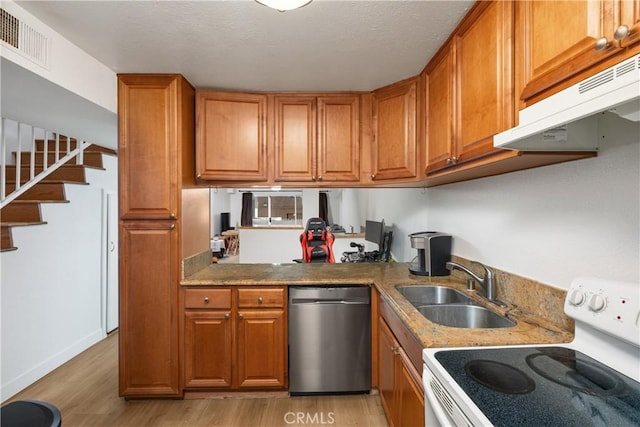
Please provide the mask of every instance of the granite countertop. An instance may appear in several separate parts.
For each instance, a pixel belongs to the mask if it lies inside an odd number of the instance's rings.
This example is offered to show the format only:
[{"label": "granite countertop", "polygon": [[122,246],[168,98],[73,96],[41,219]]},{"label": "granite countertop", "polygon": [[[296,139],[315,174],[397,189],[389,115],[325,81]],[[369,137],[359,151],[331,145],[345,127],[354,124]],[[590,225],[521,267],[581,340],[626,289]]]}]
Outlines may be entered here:
[{"label": "granite countertop", "polygon": [[[213,264],[181,280],[181,286],[278,285],[351,284],[376,286],[381,296],[408,327],[424,347],[448,347],[558,343],[572,341],[574,332],[564,324],[552,324],[546,316],[526,312],[506,299],[507,308],[501,308],[489,303],[483,298],[472,291],[467,291],[465,280],[453,276],[433,277],[415,276],[408,272],[409,263],[354,263],[338,264]],[[453,328],[437,324],[430,321],[420,313],[395,289],[395,285],[420,285],[423,284],[440,285],[455,288],[471,297],[479,304],[508,317],[517,322],[516,326],[510,328],[482,329]],[[521,287],[522,292],[527,292],[526,287]]]}]

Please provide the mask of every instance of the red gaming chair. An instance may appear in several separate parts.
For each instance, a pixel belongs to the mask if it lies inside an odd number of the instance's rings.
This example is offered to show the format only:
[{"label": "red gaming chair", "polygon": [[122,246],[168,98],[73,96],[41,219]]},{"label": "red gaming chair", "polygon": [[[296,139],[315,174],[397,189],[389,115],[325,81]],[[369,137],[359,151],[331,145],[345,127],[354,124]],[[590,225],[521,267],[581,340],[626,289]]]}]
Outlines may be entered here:
[{"label": "red gaming chair", "polygon": [[310,218],[307,222],[306,228],[300,237],[303,255],[302,261],[306,263],[334,263],[333,245],[335,238],[333,234],[327,230],[326,224],[324,220],[320,218]]}]

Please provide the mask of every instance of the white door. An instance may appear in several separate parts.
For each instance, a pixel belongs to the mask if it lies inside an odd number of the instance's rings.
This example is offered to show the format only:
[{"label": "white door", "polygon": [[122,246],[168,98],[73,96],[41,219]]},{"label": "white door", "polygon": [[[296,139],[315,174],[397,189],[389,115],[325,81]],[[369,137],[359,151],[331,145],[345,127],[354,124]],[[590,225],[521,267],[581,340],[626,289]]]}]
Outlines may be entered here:
[{"label": "white door", "polygon": [[107,192],[107,246],[106,279],[107,283],[106,290],[106,332],[109,333],[118,327],[118,288],[118,218],[117,195],[115,192]]}]

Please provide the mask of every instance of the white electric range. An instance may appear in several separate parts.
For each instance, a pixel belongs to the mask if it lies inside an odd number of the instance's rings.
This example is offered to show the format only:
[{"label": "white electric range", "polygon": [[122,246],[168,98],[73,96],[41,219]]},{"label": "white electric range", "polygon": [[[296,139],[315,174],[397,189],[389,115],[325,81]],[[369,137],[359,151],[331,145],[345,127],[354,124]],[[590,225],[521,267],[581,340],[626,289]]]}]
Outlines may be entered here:
[{"label": "white electric range", "polygon": [[574,340],[569,344],[429,349],[423,350],[426,426],[581,426],[640,426],[640,284],[590,278],[581,278],[573,281],[568,292],[564,308],[565,313],[576,321]]}]

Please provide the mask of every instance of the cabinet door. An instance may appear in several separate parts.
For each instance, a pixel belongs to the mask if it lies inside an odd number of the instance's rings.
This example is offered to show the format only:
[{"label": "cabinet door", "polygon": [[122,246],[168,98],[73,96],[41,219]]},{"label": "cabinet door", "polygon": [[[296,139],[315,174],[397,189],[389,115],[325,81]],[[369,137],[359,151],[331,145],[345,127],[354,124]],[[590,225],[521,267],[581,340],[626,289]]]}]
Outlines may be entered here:
[{"label": "cabinet door", "polygon": [[158,396],[181,396],[179,359],[177,307],[178,295],[178,232],[175,221],[163,222],[121,222],[119,242],[120,288],[120,329],[119,333],[120,347],[119,365],[120,375],[120,395],[127,397]]},{"label": "cabinet door", "polygon": [[617,4],[619,5],[620,15],[619,19],[616,25],[626,25],[629,29],[629,35],[620,41],[621,46],[626,47],[630,46],[640,41],[640,0],[620,0]]},{"label": "cabinet door", "polygon": [[175,218],[178,204],[178,172],[177,161],[179,157],[177,139],[177,102],[178,81],[177,76],[119,75],[118,92],[119,150],[120,202],[120,219],[166,219]]},{"label": "cabinet door", "polygon": [[238,353],[237,362],[238,387],[247,389],[256,388],[286,388],[286,368],[287,364],[286,351],[287,346],[286,337],[286,318],[284,310],[240,310],[238,313],[237,344]]},{"label": "cabinet door", "polygon": [[378,349],[379,365],[378,378],[381,401],[386,415],[390,425],[400,425],[397,421],[398,413],[396,389],[396,380],[395,382],[397,360],[396,355],[399,346],[391,331],[381,316],[379,319],[379,345]]},{"label": "cabinet door", "polygon": [[421,384],[422,384],[420,376],[416,371],[404,351],[400,351],[398,355],[401,368],[398,373],[398,383],[399,403],[400,425],[405,426],[425,426],[425,415],[424,396]]},{"label": "cabinet door", "polygon": [[412,178],[416,176],[416,155],[417,87],[418,79],[414,78],[377,90],[373,94],[372,104],[373,116],[372,179],[377,180],[404,178]]},{"label": "cabinet door", "polygon": [[337,181],[350,182],[357,182],[360,178],[360,110],[359,95],[346,95],[344,96],[325,96],[317,98],[318,118],[317,153],[317,168],[316,172],[318,181],[333,182]]},{"label": "cabinet door", "polygon": [[554,1],[528,0],[516,2],[520,30],[518,36],[523,44],[519,50],[522,56],[523,80],[525,86],[521,96],[524,101],[531,98],[542,91],[586,69],[613,54],[619,49],[615,42],[599,52],[595,50],[595,42],[601,37],[606,36],[611,40],[613,32],[612,1],[607,0]]},{"label": "cabinet door", "polygon": [[199,179],[208,180],[253,181],[267,181],[266,150],[266,127],[267,95],[202,91],[196,93],[196,173]]},{"label": "cabinet door", "polygon": [[451,164],[453,156],[452,150],[453,146],[453,77],[454,77],[452,44],[449,44],[434,58],[425,71],[425,86],[427,102],[426,122],[427,136],[427,150],[426,169],[427,173],[438,170]]},{"label": "cabinet door", "polygon": [[514,9],[513,2],[481,2],[472,10],[454,36],[456,59],[456,103],[454,149],[455,163],[465,161],[485,155],[495,150],[492,136],[513,126],[514,107],[513,96],[514,73],[512,64],[513,60],[513,25]]},{"label": "cabinet door", "polygon": [[232,381],[232,330],[230,310],[222,310],[218,311],[205,311],[199,312],[191,311],[185,312],[185,387],[231,387]]},{"label": "cabinet door", "polygon": [[315,181],[317,177],[316,172],[316,114],[315,97],[306,97],[300,96],[284,97],[278,96],[274,98],[275,112],[275,181]]}]

